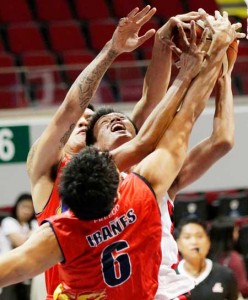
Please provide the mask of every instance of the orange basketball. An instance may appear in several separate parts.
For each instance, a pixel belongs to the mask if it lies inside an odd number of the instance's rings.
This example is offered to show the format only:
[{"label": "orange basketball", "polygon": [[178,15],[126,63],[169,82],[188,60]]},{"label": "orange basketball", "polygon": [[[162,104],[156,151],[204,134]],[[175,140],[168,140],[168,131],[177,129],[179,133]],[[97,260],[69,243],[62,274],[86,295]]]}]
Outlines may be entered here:
[{"label": "orange basketball", "polygon": [[[175,27],[172,34],[173,38],[172,40],[179,49],[182,49],[184,44],[181,38],[180,37],[179,32],[177,27]],[[204,23],[196,22],[195,27],[197,39],[196,37],[196,44],[199,44],[201,40],[201,38],[204,28]],[[203,49],[204,51],[208,51],[209,48],[212,40],[210,33],[207,37],[205,45]],[[184,29],[185,33],[187,38],[190,38],[190,29]]]},{"label": "orange basketball", "polygon": [[[235,60],[236,57],[238,52],[238,44],[237,40],[234,40],[229,46],[223,59],[222,69],[220,73],[220,76],[225,75],[228,70],[230,61]],[[197,35],[196,44],[200,43],[202,34],[204,29],[204,22],[200,20],[196,22],[196,27],[195,25],[196,31],[196,37]],[[177,28],[175,28],[173,34],[173,38],[172,40],[179,49],[182,49],[184,44],[183,43],[181,38],[180,37],[179,32]],[[210,33],[207,37],[205,45],[202,49],[207,52],[208,51],[211,44],[212,38],[211,34]],[[185,32],[188,39],[190,36],[190,30],[188,29],[184,29]],[[174,61],[178,61],[178,58],[174,53],[173,56]]]}]

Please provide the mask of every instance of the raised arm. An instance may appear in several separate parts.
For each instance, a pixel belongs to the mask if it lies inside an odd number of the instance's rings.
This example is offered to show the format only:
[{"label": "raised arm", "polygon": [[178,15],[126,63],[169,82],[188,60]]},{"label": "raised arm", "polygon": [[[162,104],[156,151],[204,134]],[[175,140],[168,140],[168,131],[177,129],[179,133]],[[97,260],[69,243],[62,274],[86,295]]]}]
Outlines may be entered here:
[{"label": "raised arm", "polygon": [[234,144],[234,133],[235,127],[234,118],[233,97],[231,83],[231,75],[237,56],[237,52],[235,57],[234,55],[231,61],[229,58],[229,65],[228,72],[223,76],[218,78],[216,85],[215,112],[213,122],[213,130],[211,136],[203,140],[188,153],[183,166],[168,192],[171,199],[174,199],[177,193],[184,188],[197,180],[210,169],[210,167],[231,150]]},{"label": "raised arm", "polygon": [[[114,157],[116,163],[120,171],[125,170],[138,163],[146,156],[155,149],[161,137],[169,126],[175,115],[193,78],[197,75],[200,70],[202,61],[204,57],[204,54],[201,50],[205,42],[207,32],[205,31],[202,38],[202,42],[196,52],[190,46],[190,50],[194,53],[185,53],[182,57],[182,67],[178,75],[166,94],[149,116],[141,128],[137,136],[129,142],[112,151],[111,153]],[[192,20],[191,33],[195,38],[195,28],[194,23]],[[181,28],[181,33],[184,34],[182,27]]]},{"label": "raised arm", "polygon": [[140,29],[155,13],[157,9],[147,6],[141,11],[137,8],[130,12],[126,18],[122,18],[110,41],[106,43],[103,49],[98,55],[83,71],[78,77],[68,92],[65,99],[52,119],[50,123],[36,143],[32,147],[28,156],[27,165],[28,173],[30,178],[33,198],[39,203],[47,200],[50,194],[55,180],[52,176],[57,169],[59,163],[64,154],[64,147],[76,123],[89,103],[106,71],[117,56],[122,53],[132,51],[138,47],[155,33],[155,30],[149,30],[142,36],[138,35]]},{"label": "raised arm", "polygon": [[233,102],[231,87],[231,80],[230,76],[226,74],[225,76],[218,79],[217,84],[217,90],[218,90],[215,101],[216,105],[213,123],[213,130],[211,136],[202,141],[191,150],[188,154],[183,165],[183,166],[168,192],[171,199],[174,199],[177,193],[182,189],[200,178],[204,173],[208,171],[210,167],[231,150],[234,144],[234,125]]},{"label": "raised arm", "polygon": [[214,28],[213,40],[210,51],[210,55],[207,57],[199,74],[192,83],[185,96],[182,106],[172,122],[170,126],[161,139],[155,151],[147,157],[137,166],[136,171],[150,182],[153,187],[159,202],[167,191],[176,177],[182,166],[186,157],[189,138],[191,132],[194,124],[198,117],[205,107],[220,71],[223,57],[229,45],[234,39],[236,35],[235,28],[230,25],[227,14],[223,13],[223,17],[218,13],[216,13],[216,19],[212,24]]},{"label": "raised arm", "polygon": [[163,98],[167,91],[171,77],[172,56],[172,52],[170,48],[173,30],[178,24],[182,24],[184,26],[190,26],[190,21],[199,19],[202,16],[197,12],[191,12],[186,14],[180,15],[170,18],[166,24],[159,28],[155,35],[154,43],[152,51],[152,57],[147,70],[144,80],[142,98],[138,101],[133,110],[131,118],[134,122],[139,130],[151,112],[161,100]]}]

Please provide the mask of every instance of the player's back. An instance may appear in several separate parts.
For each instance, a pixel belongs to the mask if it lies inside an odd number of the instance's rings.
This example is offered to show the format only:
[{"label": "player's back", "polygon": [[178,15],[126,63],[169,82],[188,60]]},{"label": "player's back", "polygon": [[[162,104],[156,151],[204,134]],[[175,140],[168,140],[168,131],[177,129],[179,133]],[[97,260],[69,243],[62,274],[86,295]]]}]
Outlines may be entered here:
[{"label": "player's back", "polygon": [[61,278],[64,291],[73,295],[82,295],[96,299],[127,300],[132,299],[153,299],[157,289],[158,272],[161,261],[161,250],[160,246],[161,238],[161,221],[160,212],[153,192],[147,184],[140,177],[135,174],[129,174],[120,186],[120,198],[116,204],[110,215],[102,219],[90,221],[80,221],[69,211],[62,215],[52,218],[51,222],[65,258],[65,262],[60,265]]}]

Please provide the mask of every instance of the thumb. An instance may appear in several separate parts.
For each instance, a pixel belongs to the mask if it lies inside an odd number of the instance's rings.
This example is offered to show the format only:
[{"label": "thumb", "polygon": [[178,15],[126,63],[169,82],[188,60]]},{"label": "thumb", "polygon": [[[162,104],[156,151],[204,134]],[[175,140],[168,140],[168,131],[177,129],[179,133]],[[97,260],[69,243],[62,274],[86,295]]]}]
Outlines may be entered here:
[{"label": "thumb", "polygon": [[156,31],[155,29],[151,29],[149,30],[143,35],[138,38],[138,42],[139,46],[143,44],[143,43],[154,35]]}]

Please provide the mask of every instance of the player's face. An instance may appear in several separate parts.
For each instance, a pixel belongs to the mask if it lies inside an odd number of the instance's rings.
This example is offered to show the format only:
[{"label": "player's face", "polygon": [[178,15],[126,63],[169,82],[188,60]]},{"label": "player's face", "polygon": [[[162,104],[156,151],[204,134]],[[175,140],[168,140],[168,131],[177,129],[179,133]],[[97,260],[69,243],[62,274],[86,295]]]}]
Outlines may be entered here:
[{"label": "player's face", "polygon": [[194,223],[190,223],[183,226],[181,233],[177,241],[179,250],[186,261],[193,262],[198,260],[199,262],[204,259],[207,255],[209,251],[210,245],[210,241],[208,236],[204,229],[199,225]]},{"label": "player's face", "polygon": [[107,150],[112,150],[135,137],[136,135],[135,129],[133,125],[129,119],[124,115],[120,113],[115,113],[115,112],[103,116],[97,121],[94,127],[94,135],[96,139],[95,146],[100,149]]},{"label": "player's face", "polygon": [[86,132],[88,124],[90,119],[93,114],[93,112],[91,109],[87,108],[86,109],[86,110],[78,121],[74,129],[71,134],[69,139],[67,143],[72,147],[75,148],[79,149],[77,150],[79,151],[85,147]]}]

